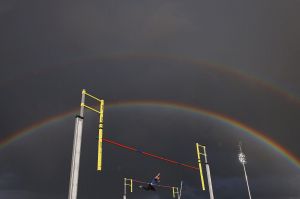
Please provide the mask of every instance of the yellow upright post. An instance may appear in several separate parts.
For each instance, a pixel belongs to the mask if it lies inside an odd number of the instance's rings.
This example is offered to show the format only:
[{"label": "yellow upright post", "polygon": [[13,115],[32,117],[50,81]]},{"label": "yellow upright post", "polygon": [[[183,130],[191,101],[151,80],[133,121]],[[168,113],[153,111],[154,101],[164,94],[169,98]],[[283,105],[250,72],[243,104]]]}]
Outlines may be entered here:
[{"label": "yellow upright post", "polygon": [[179,199],[179,191],[178,187],[175,188],[176,192],[175,192],[177,195]]},{"label": "yellow upright post", "polygon": [[[130,187],[130,192],[133,192],[133,180],[131,179],[124,178],[124,192],[123,199],[126,199],[126,193],[127,195],[126,186],[128,186]],[[129,185],[128,183],[129,180]]]},{"label": "yellow upright post", "polygon": [[202,146],[200,145],[197,143],[196,142],[196,146],[197,152],[198,162],[200,174],[201,181],[202,187],[203,192],[205,189],[205,185],[204,180],[202,167],[201,160],[201,153],[199,149],[199,146]]},{"label": "yellow upright post", "polygon": [[178,187],[172,187],[172,191],[173,197],[174,199],[176,197],[176,193],[179,198],[179,192]]},{"label": "yellow upright post", "polygon": [[103,128],[103,121],[104,105],[104,100],[100,100],[100,112],[99,110],[100,114],[99,124],[98,141],[98,159],[97,170],[100,171],[102,170],[102,150]]}]

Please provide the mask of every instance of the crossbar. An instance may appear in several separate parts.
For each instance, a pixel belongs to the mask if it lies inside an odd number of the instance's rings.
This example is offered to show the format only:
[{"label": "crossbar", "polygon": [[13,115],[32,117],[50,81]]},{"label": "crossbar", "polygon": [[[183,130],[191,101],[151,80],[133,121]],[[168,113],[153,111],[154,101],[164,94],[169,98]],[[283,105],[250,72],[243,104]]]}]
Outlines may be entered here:
[{"label": "crossbar", "polygon": [[191,169],[196,170],[200,170],[197,167],[182,163],[178,162],[177,161],[166,158],[150,153],[139,150],[136,148],[124,145],[124,144],[119,143],[115,141],[104,138],[103,137],[103,141],[113,145],[115,145],[119,147],[124,148],[131,151],[138,152],[146,156],[150,156],[150,157],[164,161],[170,163],[185,167]]}]

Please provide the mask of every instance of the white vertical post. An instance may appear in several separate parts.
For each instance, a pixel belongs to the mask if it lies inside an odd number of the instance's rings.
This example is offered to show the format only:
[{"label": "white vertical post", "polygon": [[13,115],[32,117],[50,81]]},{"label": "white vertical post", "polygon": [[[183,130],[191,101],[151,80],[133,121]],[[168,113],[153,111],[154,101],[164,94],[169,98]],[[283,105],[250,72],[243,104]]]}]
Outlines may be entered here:
[{"label": "white vertical post", "polygon": [[73,144],[72,160],[71,167],[70,179],[68,199],[76,199],[77,197],[78,181],[79,175],[80,155],[81,145],[82,135],[83,121],[84,107],[81,105],[84,104],[85,98],[85,90],[83,90],[82,93],[81,104],[80,115],[77,115],[75,121],[74,139]]},{"label": "white vertical post", "polygon": [[208,182],[209,189],[210,199],[214,199],[214,197],[212,183],[211,177],[209,164],[207,162],[206,166],[206,170],[207,174]]},{"label": "white vertical post", "polygon": [[245,164],[243,164],[243,165],[245,176],[247,186],[249,198],[251,199],[251,194],[249,185],[248,180],[247,174],[246,171]]},{"label": "white vertical post", "polygon": [[126,199],[126,178],[124,178],[124,192],[123,199]]},{"label": "white vertical post", "polygon": [[205,158],[206,170],[208,182],[209,189],[210,199],[214,199],[214,197],[212,183],[210,169],[208,162],[207,157],[206,147],[204,147],[204,154]]},{"label": "white vertical post", "polygon": [[245,165],[247,163],[246,159],[246,155],[243,153],[241,143],[239,145],[240,152],[238,156],[239,156],[239,160],[243,166],[244,173],[247,186],[249,198],[250,199],[252,198],[251,195],[249,184],[247,175]]},{"label": "white vertical post", "polygon": [[181,199],[182,192],[182,188],[183,182],[182,180],[181,183],[180,190],[178,195],[178,199]]}]

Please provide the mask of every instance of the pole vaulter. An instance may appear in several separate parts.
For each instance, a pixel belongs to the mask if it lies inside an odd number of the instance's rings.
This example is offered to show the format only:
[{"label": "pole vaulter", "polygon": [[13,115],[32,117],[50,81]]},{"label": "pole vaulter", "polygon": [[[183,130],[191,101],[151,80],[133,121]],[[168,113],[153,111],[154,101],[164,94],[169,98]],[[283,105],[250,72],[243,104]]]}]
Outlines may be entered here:
[{"label": "pole vaulter", "polygon": [[[180,199],[181,195],[182,186],[182,182],[181,180],[181,185],[180,192],[178,187],[167,185],[159,185],[160,173],[153,178],[151,182],[147,182],[139,180],[133,179],[124,178],[124,192],[123,199],[126,199],[127,195],[127,186],[129,187],[131,194],[133,191],[133,182],[134,182],[141,185],[138,187],[144,189],[142,190],[151,191],[156,191],[156,187],[164,188],[167,189],[172,190],[172,194],[173,198],[175,198]],[[146,186],[143,186],[144,185]]]}]

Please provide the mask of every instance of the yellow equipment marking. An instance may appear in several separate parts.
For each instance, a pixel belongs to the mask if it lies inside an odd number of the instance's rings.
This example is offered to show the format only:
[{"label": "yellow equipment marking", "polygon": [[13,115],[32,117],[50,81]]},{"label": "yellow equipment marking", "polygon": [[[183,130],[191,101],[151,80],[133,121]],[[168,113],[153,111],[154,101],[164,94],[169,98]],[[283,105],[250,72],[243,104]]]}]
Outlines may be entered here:
[{"label": "yellow equipment marking", "polygon": [[202,146],[197,143],[196,142],[197,154],[198,158],[198,162],[200,174],[201,181],[202,187],[203,192],[205,190],[205,186],[203,174],[201,161],[201,157],[200,153],[201,155],[199,148],[199,146],[204,147]]},{"label": "yellow equipment marking", "polygon": [[[131,179],[124,178],[124,185],[125,187],[128,186],[130,187],[130,192],[133,192],[133,180]],[[127,182],[128,180],[130,183],[129,185]]]},{"label": "yellow equipment marking", "polygon": [[99,135],[98,144],[98,161],[97,170],[100,171],[101,171],[102,167],[102,145],[103,139],[102,141],[103,137],[103,121],[104,105],[104,100],[100,100],[100,108],[99,115],[100,113],[99,122],[99,133],[98,137]]},{"label": "yellow equipment marking", "polygon": [[102,146],[103,130],[101,129],[99,129],[99,133],[98,144],[98,159],[97,170],[100,171],[102,170]]},{"label": "yellow equipment marking", "polygon": [[86,92],[85,91],[85,95],[86,95],[100,102],[101,100]]},{"label": "yellow equipment marking", "polygon": [[176,194],[179,195],[178,187],[172,187],[173,198],[177,197],[176,196]]},{"label": "yellow equipment marking", "polygon": [[94,96],[88,93],[87,92],[84,88],[82,91],[82,94],[92,98],[93,99],[98,100],[96,101],[100,102],[100,109],[98,110],[83,103],[82,102],[80,106],[91,110],[99,114],[99,123],[98,140],[98,152],[97,167],[97,171],[101,171],[102,169],[102,152],[103,134],[103,123],[104,105],[104,100],[101,100]]},{"label": "yellow equipment marking", "polygon": [[84,107],[89,109],[93,111],[98,113],[99,115],[100,113],[101,112],[87,105],[83,104],[81,105],[84,106]]}]

